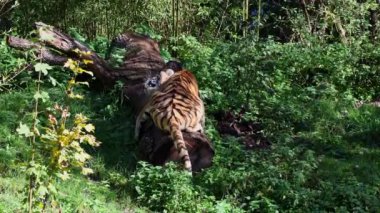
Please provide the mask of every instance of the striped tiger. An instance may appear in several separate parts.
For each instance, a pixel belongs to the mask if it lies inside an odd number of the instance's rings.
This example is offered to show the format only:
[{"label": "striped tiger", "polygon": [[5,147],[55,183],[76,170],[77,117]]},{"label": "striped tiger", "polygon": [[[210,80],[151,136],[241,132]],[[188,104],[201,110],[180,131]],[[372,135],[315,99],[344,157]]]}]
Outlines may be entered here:
[{"label": "striped tiger", "polygon": [[[135,134],[136,139],[138,139],[140,130],[141,123],[147,119],[148,119],[148,114],[158,128],[169,132],[176,148],[178,151],[180,159],[183,161],[185,169],[191,172],[192,171],[192,167],[189,154],[181,131],[194,132],[198,131],[203,132],[203,129],[205,120],[204,105],[199,96],[199,92],[197,82],[195,76],[190,72],[186,70],[182,70],[172,74],[152,95],[150,99],[138,116],[136,121]],[[169,70],[169,76],[171,73]]]}]

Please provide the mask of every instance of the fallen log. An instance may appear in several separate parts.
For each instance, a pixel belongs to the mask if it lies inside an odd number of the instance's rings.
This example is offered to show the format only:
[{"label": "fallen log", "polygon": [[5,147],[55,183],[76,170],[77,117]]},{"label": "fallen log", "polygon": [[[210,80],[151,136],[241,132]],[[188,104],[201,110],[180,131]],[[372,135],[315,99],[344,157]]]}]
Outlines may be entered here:
[{"label": "fallen log", "polygon": [[[36,53],[37,57],[47,63],[54,65],[62,65],[70,58],[80,60],[90,60],[93,62],[82,66],[84,69],[92,71],[96,79],[100,82],[102,89],[106,90],[112,88],[117,81],[122,81],[124,85],[122,93],[125,100],[134,108],[136,113],[140,111],[147,101],[151,93],[158,85],[150,85],[148,82],[157,81],[160,71],[165,68],[165,63],[160,55],[159,46],[155,41],[146,36],[128,32],[121,35],[112,40],[111,45],[110,52],[114,46],[125,48],[127,52],[124,57],[124,61],[120,67],[113,67],[107,60],[102,58],[93,51],[83,44],[64,33],[51,26],[39,22],[35,24],[38,31],[39,42],[34,42],[24,39],[11,36],[7,37],[7,44],[11,47],[24,50],[33,49]],[[140,158],[156,165],[163,165],[169,161],[180,161],[172,141],[166,132],[160,130],[149,121],[143,125],[141,132],[142,137],[139,142]],[[214,152],[210,141],[202,134],[197,132],[193,133],[183,132],[184,139],[188,148],[193,166],[193,171],[198,171],[211,165]],[[83,55],[81,52],[87,52]]]}]

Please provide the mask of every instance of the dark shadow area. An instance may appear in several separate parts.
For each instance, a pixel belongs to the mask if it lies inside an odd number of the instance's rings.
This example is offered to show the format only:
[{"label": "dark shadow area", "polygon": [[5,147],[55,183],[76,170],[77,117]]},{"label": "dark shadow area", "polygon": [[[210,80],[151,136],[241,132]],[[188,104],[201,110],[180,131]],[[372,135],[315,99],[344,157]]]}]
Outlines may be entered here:
[{"label": "dark shadow area", "polygon": [[134,171],[138,160],[137,155],[137,142],[133,139],[134,127],[134,121],[135,119],[131,108],[125,104],[121,104],[118,92],[99,93],[94,91],[89,93],[87,102],[92,113],[91,120],[96,128],[95,135],[102,144],[98,147],[89,151],[91,155],[102,160],[106,169],[116,170],[124,174],[126,174]]},{"label": "dark shadow area", "polygon": [[245,121],[243,118],[245,111],[244,109],[241,109],[239,113],[233,113],[232,110],[228,111],[222,111],[214,114],[214,118],[218,121],[217,128],[220,134],[225,135],[231,135],[239,138],[239,142],[242,143],[247,150],[262,149],[266,149],[271,147],[271,143],[267,137],[263,133],[263,129],[262,125],[258,122],[252,121]]}]

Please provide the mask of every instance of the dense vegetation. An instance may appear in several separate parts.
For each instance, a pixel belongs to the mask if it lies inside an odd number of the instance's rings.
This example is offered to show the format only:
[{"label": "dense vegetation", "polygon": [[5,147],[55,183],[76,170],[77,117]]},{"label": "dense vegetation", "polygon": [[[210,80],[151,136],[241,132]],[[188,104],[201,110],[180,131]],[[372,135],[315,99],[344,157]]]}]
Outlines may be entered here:
[{"label": "dense vegetation", "polygon": [[[137,143],[133,138],[134,119],[128,106],[121,102],[118,87],[111,91],[101,93],[90,90],[84,85],[75,87],[75,91],[84,97],[79,100],[68,100],[66,92],[69,80],[76,74],[67,68],[48,66],[35,60],[32,52],[21,52],[8,48],[3,38],[0,47],[0,212],[23,212],[29,208],[30,176],[40,181],[32,211],[95,212],[151,211],[186,212],[266,212],[284,211],[293,212],[326,211],[353,212],[380,212],[380,108],[372,104],[380,95],[380,52],[378,14],[380,8],[376,0],[260,1],[210,1],[159,0],[151,1],[92,0],[78,1],[23,0],[15,1],[10,0],[0,3],[1,30],[5,33],[33,37],[31,22],[40,21],[57,26],[88,45],[102,56],[106,53],[109,39],[127,29],[147,34],[160,41],[162,56],[167,59],[175,57],[181,60],[185,66],[196,74],[207,109],[206,134],[213,141],[216,153],[212,167],[191,178],[173,164],[162,168],[139,162],[136,156]],[[96,128],[94,135],[102,144],[98,147],[84,146],[85,150],[71,149],[70,153],[81,153],[84,159],[67,157],[76,168],[62,168],[54,164],[54,149],[41,139],[41,146],[33,126],[40,127],[45,133],[56,121],[47,115],[56,109],[55,104],[68,106],[72,119],[77,112],[89,117],[89,121],[68,121],[64,128],[69,131],[77,125],[89,125],[80,137],[90,137],[93,124]],[[219,111],[238,111],[245,109],[242,119],[248,122],[259,122],[263,128],[262,133],[273,143],[269,149],[246,150],[238,138],[219,134],[217,128]],[[94,172],[85,177],[79,173],[91,173],[89,167]],[[112,57],[117,61],[121,57],[115,53]],[[93,156],[88,162],[86,152]]]}]

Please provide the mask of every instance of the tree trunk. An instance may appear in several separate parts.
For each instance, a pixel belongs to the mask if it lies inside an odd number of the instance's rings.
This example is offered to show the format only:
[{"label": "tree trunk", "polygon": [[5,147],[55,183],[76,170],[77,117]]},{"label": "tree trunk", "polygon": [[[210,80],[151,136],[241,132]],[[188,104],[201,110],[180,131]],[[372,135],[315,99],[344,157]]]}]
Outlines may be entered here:
[{"label": "tree trunk", "polygon": [[370,11],[370,26],[371,38],[372,42],[375,42],[377,39],[377,34],[378,18],[378,11],[377,9],[373,9],[371,10]]},{"label": "tree trunk", "polygon": [[[158,43],[148,37],[128,32],[121,35],[112,40],[111,45],[111,51],[113,46],[123,47],[128,50],[121,67],[113,67],[104,59],[100,57],[83,44],[51,26],[38,22],[36,26],[39,36],[39,42],[37,43],[24,39],[11,36],[7,37],[7,42],[10,47],[26,50],[27,49],[35,49],[40,59],[47,63],[54,65],[63,65],[69,58],[78,59],[85,59],[93,61],[83,68],[93,72],[94,76],[98,79],[103,89],[107,89],[112,88],[116,81],[120,81],[124,82],[123,93],[127,103],[134,107],[136,113],[140,112],[142,108],[149,98],[150,90],[147,83],[150,79],[157,78],[160,72],[165,66],[164,60],[161,58]],[[179,161],[178,154],[174,147],[173,143],[168,134],[159,130],[150,120],[142,126],[142,136],[139,142],[140,158],[156,165],[162,165],[169,161]],[[193,171],[198,171],[203,168],[210,167],[214,152],[210,142],[204,135],[198,132],[194,133],[183,132],[184,137],[190,156],[193,166]],[[90,53],[85,55],[77,53],[76,49]],[[57,51],[62,54],[58,55],[52,50]]]}]

